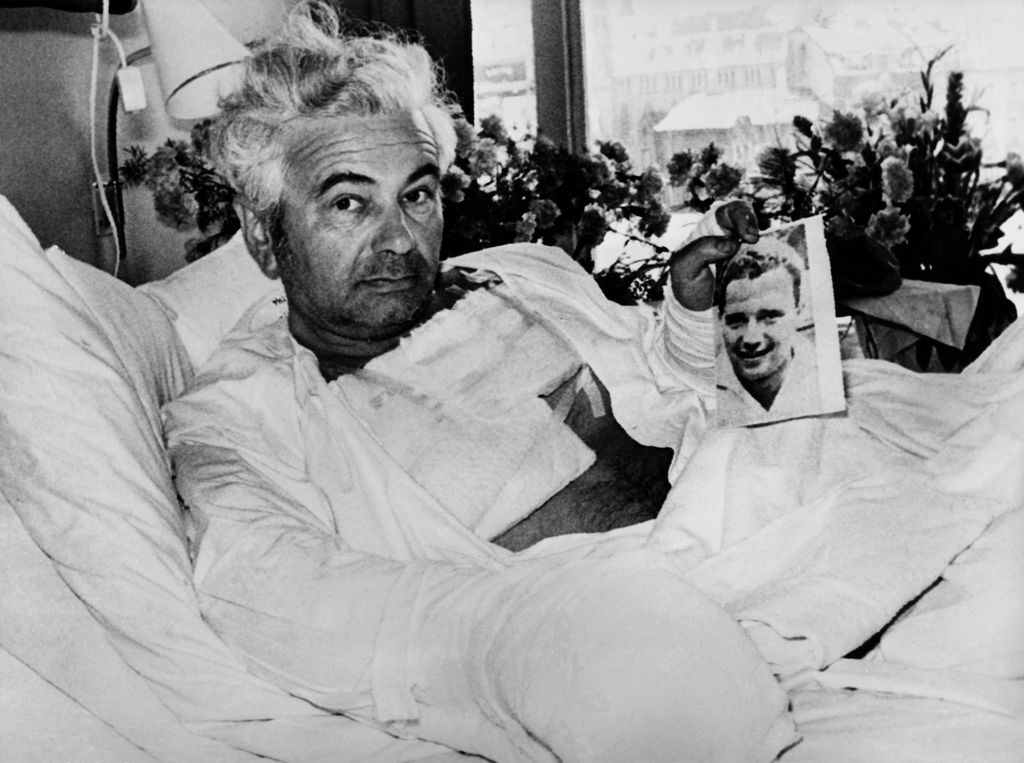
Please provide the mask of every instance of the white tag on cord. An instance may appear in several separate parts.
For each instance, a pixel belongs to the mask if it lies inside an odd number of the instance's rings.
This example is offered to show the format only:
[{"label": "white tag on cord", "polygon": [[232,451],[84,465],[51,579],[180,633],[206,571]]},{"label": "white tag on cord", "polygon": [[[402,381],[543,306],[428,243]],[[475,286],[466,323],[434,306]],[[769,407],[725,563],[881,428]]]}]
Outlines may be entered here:
[{"label": "white tag on cord", "polygon": [[117,74],[118,85],[123,105],[126,112],[133,112],[142,110],[146,108],[146,97],[141,72],[138,68],[131,66],[126,66],[118,69]]}]

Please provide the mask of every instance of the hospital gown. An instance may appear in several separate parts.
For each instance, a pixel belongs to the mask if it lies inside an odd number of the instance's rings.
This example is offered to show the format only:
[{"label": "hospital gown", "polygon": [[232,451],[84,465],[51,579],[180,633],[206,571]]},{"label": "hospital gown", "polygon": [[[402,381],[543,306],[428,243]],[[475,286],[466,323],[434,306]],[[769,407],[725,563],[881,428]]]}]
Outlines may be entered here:
[{"label": "hospital gown", "polygon": [[672,448],[677,472],[706,430],[708,396],[713,395],[710,319],[672,304],[664,313],[609,304],[586,273],[558,252],[528,245],[495,257],[480,252],[456,264],[499,272],[503,284],[470,294],[414,332],[398,349],[328,384],[320,374],[315,357],[291,338],[284,321],[252,329],[242,324],[199,373],[194,389],[165,410],[180,492],[193,514],[196,582],[205,616],[254,671],[323,707],[382,726],[396,735],[424,738],[499,760],[646,759],[770,760],[794,739],[784,694],[739,626],[683,579],[667,555],[644,549],[642,531],[622,533],[614,552],[575,537],[515,555],[488,541],[588,469],[594,456],[565,424],[560,395],[601,405],[592,378],[601,379],[617,422],[642,445]]}]

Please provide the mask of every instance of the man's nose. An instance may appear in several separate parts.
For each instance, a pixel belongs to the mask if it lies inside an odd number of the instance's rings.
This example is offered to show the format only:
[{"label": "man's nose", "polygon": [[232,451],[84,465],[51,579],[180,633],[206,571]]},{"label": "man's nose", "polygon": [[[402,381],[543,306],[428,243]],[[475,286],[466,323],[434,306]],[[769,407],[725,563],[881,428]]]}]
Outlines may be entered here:
[{"label": "man's nose", "polygon": [[416,244],[408,225],[408,221],[402,210],[397,204],[382,212],[379,225],[374,238],[374,250],[378,252],[389,251],[400,253],[405,253],[415,248]]},{"label": "man's nose", "polygon": [[741,343],[743,347],[753,349],[762,345],[764,341],[764,331],[754,325],[748,325],[744,330],[741,336]]}]

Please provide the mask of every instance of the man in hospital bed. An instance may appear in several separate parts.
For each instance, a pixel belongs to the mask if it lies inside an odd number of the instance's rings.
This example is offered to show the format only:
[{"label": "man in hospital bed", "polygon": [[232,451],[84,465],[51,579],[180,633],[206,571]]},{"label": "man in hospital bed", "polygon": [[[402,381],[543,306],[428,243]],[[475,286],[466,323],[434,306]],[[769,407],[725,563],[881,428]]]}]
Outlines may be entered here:
[{"label": "man in hospital bed", "polygon": [[[974,421],[969,401],[937,412],[933,394],[906,384],[903,396],[922,432],[888,433],[893,417],[868,394],[850,409],[852,421],[798,421],[764,432],[728,430],[709,437],[706,423],[714,395],[710,267],[758,236],[749,206],[728,203],[704,219],[673,261],[662,315],[608,304],[589,277],[557,250],[524,245],[466,255],[439,268],[441,229],[440,179],[455,150],[451,118],[422,47],[386,38],[343,38],[329,11],[295,12],[281,38],[254,51],[243,87],[228,98],[213,131],[219,167],[235,186],[247,248],[265,275],[282,279],[288,315],[268,322],[256,312],[245,317],[199,372],[190,392],[165,408],[168,442],[192,521],[195,579],[205,617],[256,673],[319,706],[366,721],[399,736],[424,739],[497,760],[772,760],[798,741],[785,692],[809,669],[827,666],[876,632],[997,514],[1007,498],[987,481],[949,465],[1001,426],[1000,420]],[[812,585],[774,606],[795,572],[814,580],[840,579],[840,589]],[[849,386],[894,388],[889,371],[850,373]],[[1020,463],[1019,432],[1001,433],[1000,464]],[[924,535],[933,551],[901,569],[901,548]],[[759,570],[746,569],[729,551],[762,543]],[[985,430],[949,447],[942,440],[972,426]],[[863,595],[882,578],[884,593]]]}]

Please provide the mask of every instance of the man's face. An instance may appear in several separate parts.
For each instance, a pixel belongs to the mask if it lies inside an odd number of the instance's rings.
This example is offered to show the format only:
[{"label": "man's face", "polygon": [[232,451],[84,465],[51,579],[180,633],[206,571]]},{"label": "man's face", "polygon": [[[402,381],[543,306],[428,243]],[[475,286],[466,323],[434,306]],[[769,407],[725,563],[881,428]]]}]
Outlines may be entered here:
[{"label": "man's face", "polygon": [[432,136],[419,114],[371,117],[335,117],[297,120],[286,127],[285,187],[281,203],[284,244],[277,249],[276,262],[289,299],[289,320],[293,334],[311,346],[330,347],[334,341],[390,338],[402,332],[431,292],[437,274],[443,221],[439,187],[438,153]]},{"label": "man's face", "polygon": [[724,296],[725,304],[722,316],[723,341],[738,378],[748,381],[761,381],[783,372],[791,356],[792,345],[797,326],[797,315],[792,278],[784,268],[776,268],[754,279],[741,278],[728,283]]}]

